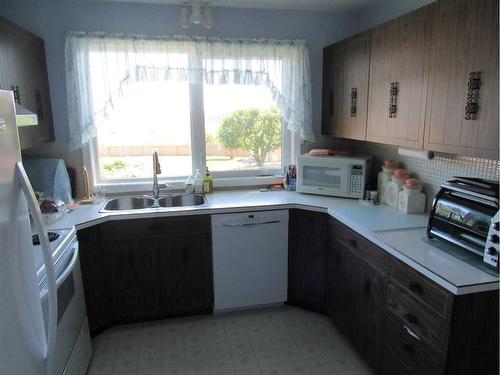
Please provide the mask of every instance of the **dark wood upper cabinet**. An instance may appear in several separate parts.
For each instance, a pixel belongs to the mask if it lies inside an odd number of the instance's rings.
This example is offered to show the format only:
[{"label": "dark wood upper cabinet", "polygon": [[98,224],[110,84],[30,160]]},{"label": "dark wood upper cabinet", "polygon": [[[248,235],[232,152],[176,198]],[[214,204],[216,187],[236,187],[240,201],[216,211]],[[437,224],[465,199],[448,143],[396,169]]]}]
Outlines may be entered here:
[{"label": "dark wood upper cabinet", "polygon": [[42,39],[10,22],[4,18],[0,17],[0,88],[16,91],[19,104],[38,115],[38,125],[19,128],[21,148],[27,148],[53,141],[54,137],[53,123],[44,44]]},{"label": "dark wood upper cabinet", "polygon": [[327,135],[331,135],[340,137],[342,129],[341,125],[342,117],[343,90],[344,46],[344,42],[339,42],[327,47],[323,51],[323,86],[322,109],[322,134]]},{"label": "dark wood upper cabinet", "polygon": [[327,227],[328,218],[326,214],[322,213],[304,210],[290,210],[289,223],[288,285],[288,302],[300,306],[319,312],[324,312],[325,306],[326,264],[326,249]]},{"label": "dark wood upper cabinet", "polygon": [[369,63],[370,51],[370,33],[366,32],[354,36],[325,48],[323,58],[324,62],[323,81],[323,106],[322,133],[339,137],[363,140],[366,138],[366,129],[368,94]]},{"label": "dark wood upper cabinet", "polygon": [[[371,141],[415,148],[422,148],[424,133],[428,61],[430,37],[430,7],[425,7],[418,10],[373,28],[371,32],[370,81],[368,104],[367,140]],[[393,106],[391,110],[391,99]]]},{"label": "dark wood upper cabinet", "polygon": [[[497,159],[499,146],[498,94],[499,36],[498,0],[440,0],[431,4],[337,43],[324,49],[323,104],[323,133],[339,137],[371,141],[407,147]],[[356,115],[352,116],[353,90],[357,86]]]},{"label": "dark wood upper cabinet", "polygon": [[361,140],[366,140],[366,133],[368,101],[370,50],[370,32],[365,32],[349,38],[344,41],[343,89],[341,115],[341,136],[345,138]]},{"label": "dark wood upper cabinet", "polygon": [[[441,0],[433,5],[432,22],[433,33],[431,48],[429,89],[427,103],[427,117],[425,143],[425,149],[498,159],[499,130],[498,111],[499,100],[498,89],[499,71],[498,46],[499,23],[498,8],[498,0]],[[469,93],[469,75],[475,72],[479,73],[479,88],[477,92],[477,101],[478,105],[476,118],[466,119],[466,109]]]}]

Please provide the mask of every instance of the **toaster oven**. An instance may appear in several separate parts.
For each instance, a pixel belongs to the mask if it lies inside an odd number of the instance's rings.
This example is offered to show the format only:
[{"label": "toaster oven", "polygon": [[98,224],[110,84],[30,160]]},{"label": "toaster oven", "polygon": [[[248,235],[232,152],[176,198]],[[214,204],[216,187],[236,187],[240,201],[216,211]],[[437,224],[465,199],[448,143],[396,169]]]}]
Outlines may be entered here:
[{"label": "toaster oven", "polygon": [[499,234],[500,225],[498,213],[499,209],[498,188],[499,186],[497,182],[473,178],[463,178],[457,177],[441,185],[440,190],[434,199],[427,229],[427,238],[438,238],[473,253],[482,258],[484,262],[498,270]]}]

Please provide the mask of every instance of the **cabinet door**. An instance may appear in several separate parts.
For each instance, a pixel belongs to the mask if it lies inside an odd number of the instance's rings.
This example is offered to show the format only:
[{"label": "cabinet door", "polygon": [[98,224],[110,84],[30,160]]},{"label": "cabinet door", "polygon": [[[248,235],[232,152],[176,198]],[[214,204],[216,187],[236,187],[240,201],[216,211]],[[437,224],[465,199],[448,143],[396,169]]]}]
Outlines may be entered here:
[{"label": "cabinet door", "polygon": [[366,131],[368,99],[369,57],[370,59],[370,32],[364,32],[350,38],[345,41],[344,55],[342,108],[341,113],[342,117],[341,124],[341,137],[362,140],[366,140]]},{"label": "cabinet door", "polygon": [[31,46],[30,51],[32,64],[31,68],[34,74],[33,81],[32,94],[34,103],[32,111],[38,115],[38,125],[32,128],[33,135],[32,136],[34,145],[50,142],[54,140],[54,132],[51,105],[48,78],[45,55],[44,43],[42,39],[33,36],[30,44]]},{"label": "cabinet door", "polygon": [[160,239],[159,256],[159,268],[161,284],[161,315],[173,315],[203,313],[211,313],[213,309],[213,293],[211,239],[209,233],[204,234],[171,236]]},{"label": "cabinet door", "polygon": [[326,262],[327,224],[327,214],[303,210],[290,210],[289,233],[288,302],[305,307],[323,313],[325,306]]},{"label": "cabinet door", "polygon": [[[429,7],[425,7],[418,10],[383,24],[372,29],[371,34],[370,79],[369,83],[367,140],[384,143],[415,148],[422,148],[423,144],[428,63],[429,37]],[[392,95],[395,105],[395,114],[390,114],[390,100]],[[397,93],[391,95],[391,87],[393,83],[397,88]]]},{"label": "cabinet door", "polygon": [[[498,159],[499,126],[498,117],[498,63],[498,35],[499,31],[498,0],[441,0],[435,4],[432,20],[433,31],[432,35],[431,58],[426,131],[425,148],[440,151]],[[480,72],[479,105],[477,119],[465,120],[465,107],[467,103],[469,73]]]},{"label": "cabinet door", "polygon": [[104,254],[101,245],[100,227],[96,226],[77,231],[77,235],[79,244],[79,254],[81,265],[83,283],[85,295],[89,328],[92,336],[96,335],[109,327],[113,319],[113,308],[108,278],[111,274],[107,271],[104,259]]},{"label": "cabinet door", "polygon": [[113,306],[115,321],[120,322],[137,320],[157,316],[159,309],[159,280],[156,241],[145,238],[138,238],[125,241],[104,242],[104,250],[106,257],[106,268],[110,274]]},{"label": "cabinet door", "polygon": [[368,264],[362,263],[357,269],[361,271],[356,275],[352,275],[355,279],[352,284],[356,286],[354,299],[356,306],[356,310],[354,314],[356,321],[356,326],[355,345],[360,352],[362,356],[374,369],[378,369],[380,365],[380,359],[382,351],[381,347],[383,332],[382,328],[383,322],[383,310],[385,303],[385,276],[379,273],[380,272]]},{"label": "cabinet door", "polygon": [[341,131],[343,94],[343,90],[344,42],[339,42],[323,49],[323,85],[322,108],[322,134],[326,135],[341,136]]}]

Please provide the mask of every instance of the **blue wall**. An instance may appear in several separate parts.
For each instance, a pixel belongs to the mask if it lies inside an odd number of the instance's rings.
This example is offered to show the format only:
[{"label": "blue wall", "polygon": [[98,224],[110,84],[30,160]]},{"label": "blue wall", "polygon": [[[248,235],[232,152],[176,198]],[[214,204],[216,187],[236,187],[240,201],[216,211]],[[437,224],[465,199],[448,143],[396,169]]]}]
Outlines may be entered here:
[{"label": "blue wall", "polygon": [[343,13],[283,11],[242,10],[223,8],[212,9],[216,25],[209,31],[199,27],[193,27],[186,31],[176,25],[180,7],[164,5],[140,4],[83,0],[0,0],[0,14],[41,37],[45,40],[56,140],[68,139],[64,59],[64,33],[69,30],[80,30],[153,34],[179,34],[184,33],[198,35],[236,37],[299,38],[308,40],[311,62],[313,97],[313,119],[316,133],[319,134],[321,113],[322,47],[348,36],[363,26],[356,23],[355,14]]}]

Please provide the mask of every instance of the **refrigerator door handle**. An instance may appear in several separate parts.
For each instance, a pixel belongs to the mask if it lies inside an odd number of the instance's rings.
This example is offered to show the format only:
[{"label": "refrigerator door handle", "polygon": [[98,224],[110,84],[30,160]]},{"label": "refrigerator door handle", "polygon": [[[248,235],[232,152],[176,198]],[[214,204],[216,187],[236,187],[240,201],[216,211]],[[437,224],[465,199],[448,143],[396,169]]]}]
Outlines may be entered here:
[{"label": "refrigerator door handle", "polygon": [[46,374],[51,375],[52,367],[52,363],[54,355],[57,330],[57,297],[56,274],[54,268],[47,232],[43,220],[39,205],[34,193],[27,175],[21,162],[16,162],[16,173],[28,204],[29,210],[32,217],[35,231],[39,238],[42,251],[44,264],[47,275],[48,307],[48,315],[47,350],[45,358],[46,368]]}]

